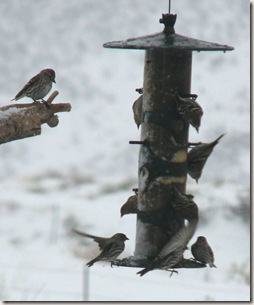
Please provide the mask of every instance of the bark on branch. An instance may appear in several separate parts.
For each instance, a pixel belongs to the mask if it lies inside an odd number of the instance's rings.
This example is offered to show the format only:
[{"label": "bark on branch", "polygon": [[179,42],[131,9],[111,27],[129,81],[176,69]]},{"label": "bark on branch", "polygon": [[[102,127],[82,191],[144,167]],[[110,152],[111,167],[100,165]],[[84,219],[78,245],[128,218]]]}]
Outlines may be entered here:
[{"label": "bark on branch", "polygon": [[41,125],[45,123],[51,127],[56,127],[59,122],[58,116],[54,113],[61,112],[69,112],[71,109],[71,105],[68,103],[64,103],[52,104],[52,102],[57,95],[58,95],[58,91],[54,91],[50,96],[46,102],[40,103],[14,104],[8,105],[0,108],[0,144],[28,137],[36,136],[41,134]]}]

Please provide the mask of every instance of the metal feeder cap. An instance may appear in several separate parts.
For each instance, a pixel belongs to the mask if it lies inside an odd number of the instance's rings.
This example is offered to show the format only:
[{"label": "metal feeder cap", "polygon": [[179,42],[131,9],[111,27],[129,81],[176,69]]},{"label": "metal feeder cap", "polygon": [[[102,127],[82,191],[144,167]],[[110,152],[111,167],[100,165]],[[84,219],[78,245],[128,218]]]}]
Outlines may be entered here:
[{"label": "metal feeder cap", "polygon": [[116,41],[110,42],[103,44],[103,47],[108,48],[131,49],[144,49],[142,50],[151,49],[163,49],[176,50],[199,51],[230,51],[235,49],[233,47],[216,43],[209,42],[188,37],[180,35],[175,33],[174,26],[176,19],[177,15],[169,14],[162,14],[162,18],[160,19],[160,23],[164,23],[165,27],[163,31],[155,34],[143,36],[135,38],[131,38],[124,41]]}]

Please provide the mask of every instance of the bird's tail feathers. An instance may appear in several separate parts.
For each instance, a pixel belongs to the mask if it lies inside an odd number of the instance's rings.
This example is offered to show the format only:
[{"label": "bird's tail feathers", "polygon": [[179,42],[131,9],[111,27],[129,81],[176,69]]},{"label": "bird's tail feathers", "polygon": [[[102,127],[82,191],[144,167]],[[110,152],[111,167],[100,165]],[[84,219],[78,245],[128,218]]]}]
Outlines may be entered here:
[{"label": "bird's tail feathers", "polygon": [[88,267],[90,267],[98,260],[94,259],[90,261],[86,264]]},{"label": "bird's tail feathers", "polygon": [[96,238],[96,236],[82,232],[73,228],[72,227],[72,232],[73,232],[82,236],[84,236],[90,238]]},{"label": "bird's tail feathers", "polygon": [[212,262],[210,262],[209,265],[211,268],[213,267],[216,268],[218,267]]},{"label": "bird's tail feathers", "polygon": [[136,273],[139,274],[141,275],[139,276],[142,276],[151,270],[149,267],[147,267],[143,269]]}]

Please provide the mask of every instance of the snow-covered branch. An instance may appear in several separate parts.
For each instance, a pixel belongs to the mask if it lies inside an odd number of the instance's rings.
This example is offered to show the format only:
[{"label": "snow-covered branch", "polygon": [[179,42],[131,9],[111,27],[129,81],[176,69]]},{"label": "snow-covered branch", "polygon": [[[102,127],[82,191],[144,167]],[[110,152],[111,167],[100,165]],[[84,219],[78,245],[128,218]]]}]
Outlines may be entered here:
[{"label": "snow-covered branch", "polygon": [[71,105],[68,103],[64,103],[52,104],[52,102],[59,92],[54,91],[50,96],[46,102],[40,103],[14,104],[8,105],[0,108],[0,144],[28,137],[36,136],[41,134],[41,125],[46,123],[51,127],[56,127],[59,122],[58,116],[54,113],[61,112],[69,112],[71,109]]}]

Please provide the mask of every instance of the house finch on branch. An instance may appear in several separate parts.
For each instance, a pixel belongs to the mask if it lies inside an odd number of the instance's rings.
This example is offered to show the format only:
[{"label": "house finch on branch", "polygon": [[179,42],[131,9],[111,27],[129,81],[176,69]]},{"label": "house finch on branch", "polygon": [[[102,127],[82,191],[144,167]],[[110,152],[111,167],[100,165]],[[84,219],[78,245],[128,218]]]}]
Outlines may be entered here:
[{"label": "house finch on branch", "polygon": [[187,161],[187,166],[188,174],[194,179],[195,179],[197,183],[200,177],[201,177],[203,168],[214,148],[218,143],[219,141],[225,134],[222,134],[222,135],[212,142],[208,143],[202,143],[197,145],[188,152]]},{"label": "house finch on branch", "polygon": [[214,263],[214,255],[212,250],[207,241],[205,237],[201,236],[200,235],[197,239],[197,240],[191,247],[191,251],[195,259],[200,262],[205,264],[209,264],[210,267],[214,267],[217,268]]},{"label": "house finch on branch", "polygon": [[179,113],[182,117],[185,120],[194,127],[197,131],[198,133],[201,122],[201,117],[203,116],[203,112],[202,107],[194,100],[197,98],[181,97],[178,92],[177,90],[174,95],[176,99],[176,103],[177,109]]},{"label": "house finch on branch", "polygon": [[124,251],[125,245],[125,241],[129,239],[122,233],[118,233],[109,238],[105,238],[92,235],[81,232],[75,229],[72,229],[72,231],[82,236],[90,238],[97,242],[101,251],[101,253],[96,257],[92,260],[87,263],[88,267],[92,266],[95,262],[100,261],[108,261],[112,262],[113,261]]},{"label": "house finch on branch", "polygon": [[44,69],[39,73],[29,80],[29,81],[17,94],[12,100],[16,100],[16,101],[26,96],[26,97],[30,97],[35,102],[40,99],[42,99],[48,94],[52,87],[52,82],[56,83],[55,82],[55,71],[52,69]]},{"label": "house finch on branch", "polygon": [[148,272],[155,269],[167,270],[168,271],[173,268],[178,263],[183,259],[183,252],[187,249],[187,245],[190,240],[194,234],[197,226],[197,222],[192,222],[187,225],[182,227],[179,231],[175,233],[162,249],[149,266],[139,271],[137,274],[141,274],[139,275],[142,276]]}]

